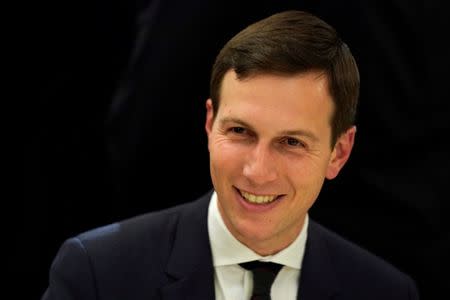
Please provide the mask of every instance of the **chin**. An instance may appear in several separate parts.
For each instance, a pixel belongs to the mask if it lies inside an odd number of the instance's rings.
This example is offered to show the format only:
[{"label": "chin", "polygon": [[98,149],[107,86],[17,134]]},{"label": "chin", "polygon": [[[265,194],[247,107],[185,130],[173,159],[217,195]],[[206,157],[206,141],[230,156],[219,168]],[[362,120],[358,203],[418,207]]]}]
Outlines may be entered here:
[{"label": "chin", "polygon": [[241,221],[238,230],[239,237],[237,237],[240,241],[246,245],[250,243],[259,243],[271,240],[275,236],[273,227],[262,224],[258,224],[257,222]]}]

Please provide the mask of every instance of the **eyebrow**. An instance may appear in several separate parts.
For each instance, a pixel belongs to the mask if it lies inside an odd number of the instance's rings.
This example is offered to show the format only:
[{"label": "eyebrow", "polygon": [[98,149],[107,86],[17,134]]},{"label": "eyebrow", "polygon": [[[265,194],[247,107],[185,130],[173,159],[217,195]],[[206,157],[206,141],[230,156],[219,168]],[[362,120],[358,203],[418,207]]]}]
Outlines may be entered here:
[{"label": "eyebrow", "polygon": [[[300,130],[285,130],[280,132],[279,135],[286,136],[304,136],[312,140],[313,141],[318,141],[318,137],[312,132],[308,130],[298,129]],[[257,131],[251,126],[251,125],[244,121],[237,118],[231,117],[226,117],[222,119],[221,118],[220,123],[222,126],[227,123],[235,123],[247,128],[255,132]]]}]

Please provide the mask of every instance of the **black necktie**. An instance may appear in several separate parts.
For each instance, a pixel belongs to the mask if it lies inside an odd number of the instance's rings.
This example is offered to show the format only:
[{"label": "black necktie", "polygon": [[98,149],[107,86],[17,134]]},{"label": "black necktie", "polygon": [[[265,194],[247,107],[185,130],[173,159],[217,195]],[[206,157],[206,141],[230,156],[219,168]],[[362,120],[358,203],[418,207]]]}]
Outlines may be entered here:
[{"label": "black necktie", "polygon": [[271,300],[270,296],[271,286],[277,275],[282,266],[282,265],[275,263],[271,262],[251,261],[252,262],[241,263],[240,266],[248,270],[252,271],[253,275],[253,291],[250,300]]}]

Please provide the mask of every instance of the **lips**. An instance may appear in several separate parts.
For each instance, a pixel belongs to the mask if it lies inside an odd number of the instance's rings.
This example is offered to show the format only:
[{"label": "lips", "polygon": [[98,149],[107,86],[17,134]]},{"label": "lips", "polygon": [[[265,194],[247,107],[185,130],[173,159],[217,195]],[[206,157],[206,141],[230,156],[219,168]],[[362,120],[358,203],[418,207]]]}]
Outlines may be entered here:
[{"label": "lips", "polygon": [[240,191],[243,198],[252,203],[261,204],[272,202],[277,196],[265,195],[258,195],[252,194],[242,191]]},{"label": "lips", "polygon": [[273,202],[281,197],[281,195],[273,194],[256,194],[241,190],[236,188],[238,192],[246,202],[253,204],[261,205],[265,205],[269,204]]}]

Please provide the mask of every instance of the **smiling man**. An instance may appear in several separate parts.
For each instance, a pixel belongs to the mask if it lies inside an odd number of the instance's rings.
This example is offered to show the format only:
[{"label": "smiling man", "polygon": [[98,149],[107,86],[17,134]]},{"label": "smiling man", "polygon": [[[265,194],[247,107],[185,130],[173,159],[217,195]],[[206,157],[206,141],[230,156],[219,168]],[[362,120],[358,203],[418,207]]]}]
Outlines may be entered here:
[{"label": "smiling man", "polygon": [[325,178],[334,178],[349,156],[353,143],[355,131],[354,125],[340,135],[335,145],[331,145],[331,121],[334,108],[333,101],[328,90],[327,76],[319,71],[311,71],[290,75],[256,74],[249,78],[239,80],[235,71],[230,70],[224,76],[221,88],[219,108],[215,117],[212,100],[207,101],[207,114],[206,129],[208,134],[211,166],[211,175],[215,190],[218,195],[218,207],[222,218],[228,230],[242,243],[259,254],[268,255],[276,253],[291,244],[301,231],[308,211],[318,196]]},{"label": "smiling man", "polygon": [[357,66],[349,49],[331,26],[307,12],[289,11],[276,14],[251,25],[232,38],[219,53],[212,70],[211,98],[206,101],[206,129],[210,159],[210,168],[213,190],[194,202],[158,212],[154,212],[83,233],[65,242],[52,264],[49,287],[42,299],[268,299],[283,300],[296,299],[307,300],[314,299],[395,300],[418,299],[418,293],[411,278],[372,254],[319,225],[308,217],[308,211],[317,199],[325,180],[330,180],[336,177],[349,158],[354,143],[356,130],[354,123],[359,91],[359,76]]}]

